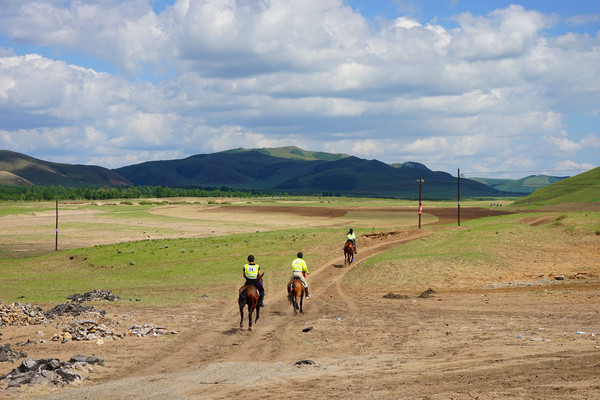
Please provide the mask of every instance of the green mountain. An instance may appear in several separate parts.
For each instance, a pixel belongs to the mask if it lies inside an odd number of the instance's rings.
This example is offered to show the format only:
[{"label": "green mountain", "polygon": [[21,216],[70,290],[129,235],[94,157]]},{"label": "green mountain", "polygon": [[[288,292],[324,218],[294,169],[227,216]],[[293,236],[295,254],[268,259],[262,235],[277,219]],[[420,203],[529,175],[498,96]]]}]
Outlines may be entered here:
[{"label": "green mountain", "polygon": [[591,170],[575,176],[563,179],[550,185],[539,189],[528,196],[520,199],[513,204],[518,205],[551,205],[570,202],[595,203],[600,203],[600,167]]},{"label": "green mountain", "polygon": [[349,157],[348,155],[340,153],[334,154],[335,153],[317,152],[304,150],[294,146],[285,146],[287,147],[271,148],[256,148],[252,149],[238,148],[227,151],[224,152],[229,153],[235,153],[251,151],[256,151],[263,154],[275,157],[311,161],[319,160],[328,161],[334,161]]},{"label": "green mountain", "polygon": [[[417,198],[419,187],[417,179],[424,178],[422,194],[423,199],[436,199],[457,198],[457,180],[449,174],[430,170],[421,164],[409,165],[400,168],[396,168],[376,160],[367,160],[345,155],[330,155],[293,148],[259,149],[253,150],[239,149],[216,153],[197,155],[177,160],[153,161],[120,168],[113,170],[137,185],[168,186],[210,186],[215,187],[226,186],[231,188],[263,190],[301,194],[319,193],[358,196],[377,196],[411,198]],[[461,183],[461,197],[496,197],[503,194],[494,189],[475,181],[464,179]],[[285,157],[276,157],[270,154],[285,154]]]},{"label": "green mountain", "polygon": [[558,177],[543,175],[534,175],[519,179],[504,179],[482,178],[469,178],[475,181],[485,184],[498,190],[504,192],[523,194],[529,194],[540,188],[554,183],[566,178],[567,177]]},{"label": "green mountain", "polygon": [[131,185],[131,182],[111,170],[99,166],[79,165],[61,164],[44,161],[22,154],[5,150],[0,150],[0,184],[14,185],[63,186],[75,186],[73,187],[92,185],[115,186],[124,186]]}]

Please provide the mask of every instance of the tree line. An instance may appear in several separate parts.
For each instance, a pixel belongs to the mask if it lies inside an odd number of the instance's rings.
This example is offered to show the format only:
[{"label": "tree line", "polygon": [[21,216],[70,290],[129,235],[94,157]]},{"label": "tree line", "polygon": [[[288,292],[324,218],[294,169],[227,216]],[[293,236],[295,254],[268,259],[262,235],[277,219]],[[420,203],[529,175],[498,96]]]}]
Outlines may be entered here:
[{"label": "tree line", "polygon": [[[243,190],[224,187],[219,188],[211,187],[175,187],[153,186],[133,186],[103,187],[99,186],[79,187],[49,186],[18,186],[0,185],[0,200],[44,201],[57,200],[97,200],[151,198],[184,197],[232,197],[239,198],[274,195],[273,193],[255,190]],[[279,197],[286,194],[278,192]]]}]

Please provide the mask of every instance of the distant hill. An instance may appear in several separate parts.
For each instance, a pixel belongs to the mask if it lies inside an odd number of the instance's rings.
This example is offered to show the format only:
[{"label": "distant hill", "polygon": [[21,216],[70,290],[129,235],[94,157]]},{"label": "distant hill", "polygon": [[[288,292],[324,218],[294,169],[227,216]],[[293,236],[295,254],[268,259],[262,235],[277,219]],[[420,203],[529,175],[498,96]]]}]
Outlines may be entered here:
[{"label": "distant hill", "polygon": [[410,162],[399,163],[395,163],[391,164],[392,167],[402,169],[416,169],[429,170],[425,165],[417,162],[408,161]]},{"label": "distant hill", "polygon": [[287,147],[271,148],[256,148],[252,149],[238,148],[226,151],[226,153],[235,153],[251,151],[256,151],[265,155],[269,155],[274,157],[312,161],[318,160],[327,161],[334,161],[349,157],[349,155],[338,153],[317,152],[304,150],[294,146],[285,146]]},{"label": "distant hill", "polygon": [[534,175],[519,179],[504,179],[482,178],[469,178],[475,181],[485,184],[498,190],[504,192],[524,194],[529,194],[540,188],[554,183],[566,178],[568,177],[559,177],[543,175]]},{"label": "distant hill", "polygon": [[65,186],[75,186],[73,187],[92,185],[121,186],[131,185],[131,182],[111,170],[97,166],[63,164],[44,161],[22,154],[5,150],[0,150],[0,184],[12,185]]},{"label": "distant hill", "polygon": [[27,180],[7,171],[0,171],[0,185],[21,186],[34,186],[34,184]]},{"label": "distant hill", "polygon": [[516,201],[513,205],[553,205],[561,203],[572,203],[576,202],[587,203],[596,203],[600,202],[600,167],[591,170],[575,176],[563,179],[557,182],[539,189],[527,196]]},{"label": "distant hill", "polygon": [[[418,197],[418,179],[422,177],[425,181],[422,195],[424,199],[456,198],[457,192],[456,178],[444,172],[435,172],[418,163],[406,163],[401,167],[394,167],[376,160],[367,160],[345,155],[330,155],[326,153],[311,152],[296,148],[256,149],[252,150],[240,149],[216,153],[197,155],[177,160],[153,161],[120,168],[113,170],[137,185],[182,186],[205,186],[276,191],[301,194],[317,193],[362,196],[378,196],[412,198]],[[503,193],[480,183],[466,179],[461,181],[461,196],[470,197],[497,197]],[[285,157],[276,157],[270,154],[285,154]]]}]

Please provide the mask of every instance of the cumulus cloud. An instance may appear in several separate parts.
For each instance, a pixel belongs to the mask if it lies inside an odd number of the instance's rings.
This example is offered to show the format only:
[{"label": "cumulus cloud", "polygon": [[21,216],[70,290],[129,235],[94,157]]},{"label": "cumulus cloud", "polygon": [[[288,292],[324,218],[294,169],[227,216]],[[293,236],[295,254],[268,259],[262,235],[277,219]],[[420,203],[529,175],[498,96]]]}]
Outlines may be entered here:
[{"label": "cumulus cloud", "polygon": [[[341,152],[393,162],[405,161],[404,157],[452,171],[460,162],[478,166],[529,163],[544,165],[544,156],[533,151],[542,140],[552,147],[555,159],[560,152],[572,156],[598,146],[598,137],[590,133],[565,135],[567,115],[586,114],[596,118],[600,96],[600,36],[572,33],[551,37],[546,30],[562,20],[515,4],[480,16],[467,13],[456,15],[453,26],[422,22],[407,14],[373,24],[340,0],[308,0],[304,1],[176,0],[157,15],[149,0],[57,1],[5,2],[0,10],[0,33],[19,43],[54,51],[26,54],[12,48],[0,48],[0,147],[59,157],[61,149],[78,162],[93,162],[112,167],[139,161],[223,150],[233,147],[268,147],[294,144],[307,149]],[[61,60],[60,54],[81,54],[88,59],[85,66]],[[116,72],[93,68],[93,60],[107,61]],[[581,24],[594,18],[586,15],[576,18]]]},{"label": "cumulus cloud", "polygon": [[595,134],[590,134],[583,138],[578,141],[574,140],[569,140],[567,131],[561,131],[555,135],[549,136],[548,140],[555,150],[562,152],[569,153],[573,154],[584,149],[599,148],[600,146],[600,138]]}]

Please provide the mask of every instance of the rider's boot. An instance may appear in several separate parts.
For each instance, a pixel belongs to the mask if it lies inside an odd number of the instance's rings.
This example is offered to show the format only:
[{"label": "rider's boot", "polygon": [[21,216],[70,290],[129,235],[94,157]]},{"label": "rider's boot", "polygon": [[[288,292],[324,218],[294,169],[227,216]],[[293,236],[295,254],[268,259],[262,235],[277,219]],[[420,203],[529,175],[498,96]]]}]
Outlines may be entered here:
[{"label": "rider's boot", "polygon": [[310,298],[311,297],[308,290],[308,287],[305,287],[305,296],[306,298]]},{"label": "rider's boot", "polygon": [[259,299],[258,307],[264,307],[263,301],[264,297],[265,296],[260,296]]}]

